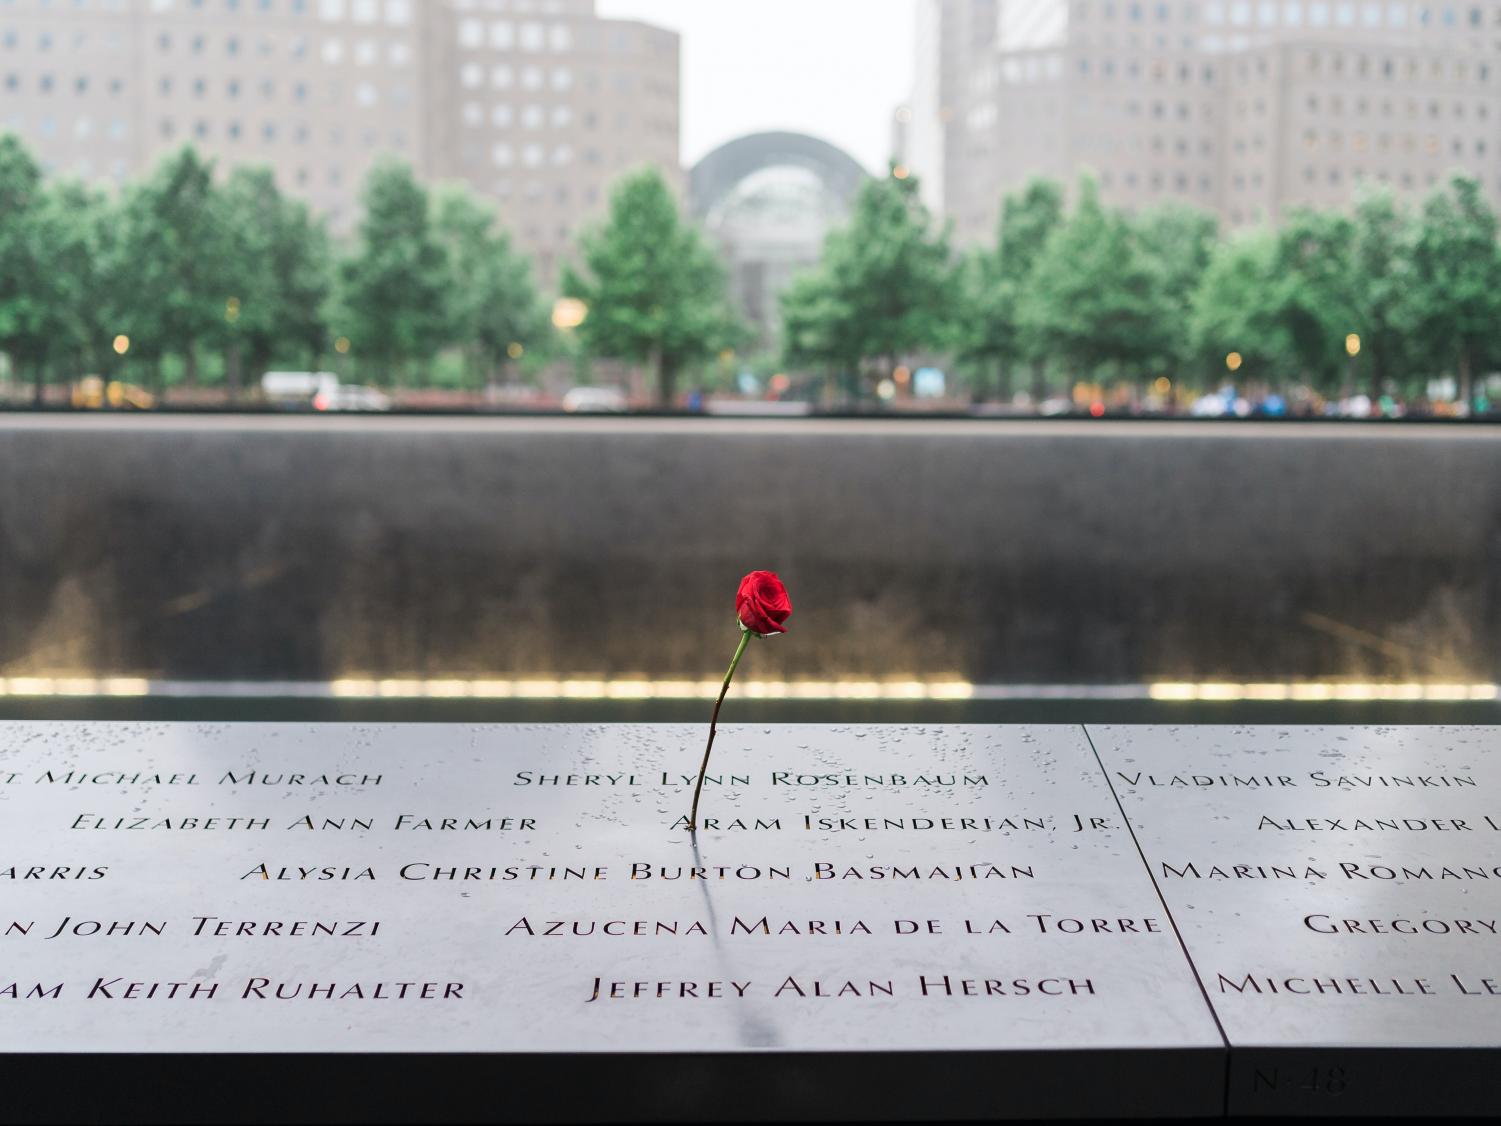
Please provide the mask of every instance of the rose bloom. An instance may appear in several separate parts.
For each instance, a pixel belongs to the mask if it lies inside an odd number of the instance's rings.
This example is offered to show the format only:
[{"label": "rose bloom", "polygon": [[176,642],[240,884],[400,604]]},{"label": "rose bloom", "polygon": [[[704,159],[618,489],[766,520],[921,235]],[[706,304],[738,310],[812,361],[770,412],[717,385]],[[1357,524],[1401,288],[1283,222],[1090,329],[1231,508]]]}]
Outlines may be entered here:
[{"label": "rose bloom", "polygon": [[784,624],[793,611],[787,591],[777,574],[769,571],[752,571],[741,580],[736,599],[737,617],[745,628],[763,637],[785,632]]}]

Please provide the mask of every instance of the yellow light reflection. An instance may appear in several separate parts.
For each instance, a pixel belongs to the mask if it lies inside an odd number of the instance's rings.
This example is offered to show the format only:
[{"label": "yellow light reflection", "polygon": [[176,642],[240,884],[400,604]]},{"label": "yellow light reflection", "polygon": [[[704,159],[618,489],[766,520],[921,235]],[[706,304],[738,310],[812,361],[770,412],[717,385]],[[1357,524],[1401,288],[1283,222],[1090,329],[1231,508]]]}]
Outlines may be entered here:
[{"label": "yellow light reflection", "polygon": [[421,680],[413,679],[386,679],[380,681],[377,686],[378,694],[383,697],[414,698],[424,696],[424,684]]},{"label": "yellow light reflection", "polygon": [[7,679],[6,686],[8,694],[19,696],[48,696],[56,694],[54,679],[49,677],[13,677]]},{"label": "yellow light reflection", "polygon": [[[348,699],[412,699],[425,698],[621,700],[646,699],[714,700],[723,684],[719,680],[655,679],[637,675],[615,679],[595,677],[505,679],[448,677],[382,678],[355,676],[301,685],[301,693]],[[1501,698],[1501,687],[1494,683],[1316,681],[1256,682],[1196,682],[1164,681],[1143,685],[1106,685],[1110,698],[1146,697],[1158,701],[1208,702],[1261,701],[1429,701],[1440,702],[1495,701]],[[988,696],[1027,697],[1018,686],[973,684],[960,678],[868,680],[850,678],[845,680],[748,680],[734,684],[730,695],[753,700],[962,700]],[[212,682],[155,681],[136,677],[105,677],[62,673],[0,678],[0,697],[69,697],[170,695],[189,690],[192,695],[212,686]],[[1081,698],[1090,696],[1089,686],[1078,686]],[[267,694],[275,694],[275,686],[267,686]]]},{"label": "yellow light reflection", "polygon": [[471,682],[463,680],[451,679],[428,680],[425,685],[425,694],[430,697],[437,698],[463,698],[471,695]]},{"label": "yellow light reflection", "polygon": [[522,698],[558,698],[561,694],[562,682],[555,680],[534,679],[517,681],[515,685],[515,696]]},{"label": "yellow light reflection", "polygon": [[939,700],[970,699],[974,694],[974,685],[967,682],[955,680],[956,681],[941,682],[932,684],[929,689],[929,694],[932,699]]},{"label": "yellow light reflection", "polygon": [[515,686],[512,681],[499,679],[483,679],[470,682],[470,694],[476,698],[509,698],[515,695]]},{"label": "yellow light reflection", "polygon": [[649,699],[655,694],[655,687],[651,681],[646,679],[620,680],[607,682],[606,695],[612,699]]},{"label": "yellow light reflection", "polygon": [[695,682],[682,680],[665,680],[655,682],[652,694],[658,698],[674,699],[693,698],[698,696],[697,686]]},{"label": "yellow light reflection", "polygon": [[1245,687],[1239,684],[1227,683],[1207,683],[1198,686],[1198,697],[1203,700],[1220,701],[1229,701],[1245,699]]},{"label": "yellow light reflection", "polygon": [[1149,696],[1155,700],[1192,700],[1197,697],[1196,686],[1191,684],[1176,682],[1163,682],[1150,685]]},{"label": "yellow light reflection", "polygon": [[330,692],[333,696],[343,698],[371,698],[377,695],[377,684],[374,680],[350,679],[339,679],[330,683]]},{"label": "yellow light reflection", "polygon": [[881,695],[887,699],[924,699],[928,693],[927,686],[917,681],[896,681],[884,683],[881,687]]},{"label": "yellow light reflection", "polygon": [[150,693],[150,682],[143,678],[111,677],[103,679],[100,683],[100,691],[102,695],[111,696],[144,696]]},{"label": "yellow light reflection", "polygon": [[1289,698],[1290,692],[1290,686],[1286,684],[1274,683],[1251,683],[1244,686],[1244,695],[1246,699],[1257,700],[1285,700]]}]

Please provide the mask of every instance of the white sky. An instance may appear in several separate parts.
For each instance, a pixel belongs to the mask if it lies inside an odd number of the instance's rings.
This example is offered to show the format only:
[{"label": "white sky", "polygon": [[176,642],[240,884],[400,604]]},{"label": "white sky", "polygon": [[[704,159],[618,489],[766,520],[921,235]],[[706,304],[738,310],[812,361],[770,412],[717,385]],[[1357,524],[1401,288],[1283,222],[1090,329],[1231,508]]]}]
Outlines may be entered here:
[{"label": "white sky", "polygon": [[839,145],[874,172],[883,169],[889,156],[891,111],[911,94],[915,0],[597,0],[598,13],[604,17],[635,18],[678,31],[682,36],[682,157],[686,167],[720,144],[746,132],[785,129],[809,133]]}]

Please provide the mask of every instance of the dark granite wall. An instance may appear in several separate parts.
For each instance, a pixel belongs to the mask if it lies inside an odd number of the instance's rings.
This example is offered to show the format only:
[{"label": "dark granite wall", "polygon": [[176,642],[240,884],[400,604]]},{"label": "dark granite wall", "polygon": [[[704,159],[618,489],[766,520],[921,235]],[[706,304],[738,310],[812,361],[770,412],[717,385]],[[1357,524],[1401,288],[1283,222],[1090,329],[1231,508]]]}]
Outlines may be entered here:
[{"label": "dark granite wall", "polygon": [[349,675],[718,677],[734,645],[733,590],[744,569],[777,569],[795,602],[791,636],[758,646],[749,659],[753,677],[962,677],[979,683],[1340,678],[1495,681],[1501,661],[1501,430],[1481,428],[1131,423],[899,423],[537,420],[79,418],[0,416],[0,675],[80,672],[191,678],[323,679]]}]

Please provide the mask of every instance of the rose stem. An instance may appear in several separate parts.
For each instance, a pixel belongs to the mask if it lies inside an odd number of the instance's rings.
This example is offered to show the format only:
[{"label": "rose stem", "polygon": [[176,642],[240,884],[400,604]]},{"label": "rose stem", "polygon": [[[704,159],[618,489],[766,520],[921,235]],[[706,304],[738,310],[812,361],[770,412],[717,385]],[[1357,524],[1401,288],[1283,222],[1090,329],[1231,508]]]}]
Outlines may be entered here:
[{"label": "rose stem", "polygon": [[697,823],[696,814],[715,736],[718,715],[734,674],[753,633],[742,625],[742,635],[725,677],[711,717],[710,731],[693,798],[688,827],[690,832],[696,831]]}]

